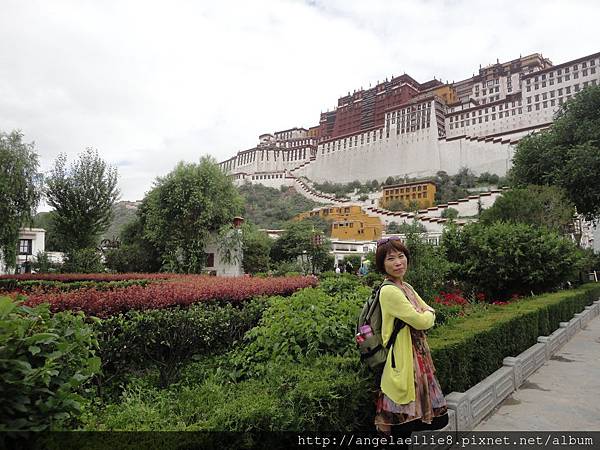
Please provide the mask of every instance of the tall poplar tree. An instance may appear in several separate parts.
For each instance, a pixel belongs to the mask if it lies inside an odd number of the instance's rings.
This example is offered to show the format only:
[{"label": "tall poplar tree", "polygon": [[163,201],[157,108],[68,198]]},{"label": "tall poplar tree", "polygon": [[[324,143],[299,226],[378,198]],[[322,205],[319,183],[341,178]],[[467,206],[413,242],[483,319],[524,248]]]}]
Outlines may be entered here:
[{"label": "tall poplar tree", "polygon": [[67,252],[96,246],[101,233],[107,229],[110,224],[113,212],[112,208],[120,194],[117,184],[117,170],[100,158],[96,150],[89,148],[84,152],[80,154],[78,160],[68,166],[66,155],[59,155],[46,181],[45,193],[48,204],[55,209],[52,218],[54,228]]},{"label": "tall poplar tree", "polygon": [[9,133],[0,132],[0,250],[6,266],[11,267],[15,266],[19,232],[19,228],[31,224],[35,211],[40,199],[41,191],[41,175],[38,171],[38,156],[34,149],[34,143],[23,143],[23,134],[19,131],[13,131]]}]

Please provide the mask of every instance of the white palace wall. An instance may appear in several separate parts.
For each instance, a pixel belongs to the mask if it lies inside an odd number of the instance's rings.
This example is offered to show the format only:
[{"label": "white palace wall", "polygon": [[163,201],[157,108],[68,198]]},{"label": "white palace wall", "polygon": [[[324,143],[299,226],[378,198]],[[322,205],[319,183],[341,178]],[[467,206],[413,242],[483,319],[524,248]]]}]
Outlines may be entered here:
[{"label": "white palace wall", "polygon": [[502,176],[507,173],[514,151],[513,147],[508,143],[477,141],[461,138],[453,140],[439,139],[436,121],[431,121],[432,126],[408,133],[398,134],[392,129],[389,138],[385,138],[387,129],[375,130],[375,135],[384,137],[351,147],[339,145],[334,140],[332,148],[328,153],[326,146],[320,145],[317,151],[317,158],[302,168],[294,172],[296,176],[304,176],[316,182],[326,181],[343,183],[358,180],[362,182],[375,179],[382,182],[389,176],[426,177],[435,175],[440,169],[454,175],[463,167],[469,167],[474,173],[491,172]]}]

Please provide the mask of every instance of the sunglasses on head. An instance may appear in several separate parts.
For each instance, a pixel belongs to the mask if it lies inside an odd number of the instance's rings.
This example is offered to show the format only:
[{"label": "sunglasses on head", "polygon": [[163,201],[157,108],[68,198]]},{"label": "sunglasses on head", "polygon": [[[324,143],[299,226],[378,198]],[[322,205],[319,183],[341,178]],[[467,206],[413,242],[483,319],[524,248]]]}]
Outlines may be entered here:
[{"label": "sunglasses on head", "polygon": [[390,241],[399,240],[401,240],[401,238],[397,236],[389,236],[391,237],[386,237],[378,240],[377,243],[377,247],[386,243]]}]

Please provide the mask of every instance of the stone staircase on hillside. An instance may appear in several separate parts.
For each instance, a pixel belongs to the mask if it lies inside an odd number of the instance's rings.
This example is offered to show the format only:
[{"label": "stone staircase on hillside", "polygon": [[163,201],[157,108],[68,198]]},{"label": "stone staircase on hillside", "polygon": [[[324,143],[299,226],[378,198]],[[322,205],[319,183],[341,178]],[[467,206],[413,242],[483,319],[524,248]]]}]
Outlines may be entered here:
[{"label": "stone staircase on hillside", "polygon": [[311,156],[310,159],[295,167],[289,170],[289,173],[292,173],[297,171],[305,167],[311,163],[312,161],[316,160],[316,156]]},{"label": "stone staircase on hillside", "polygon": [[323,193],[316,190],[310,186],[305,182],[291,173],[290,174],[291,170],[286,176],[287,179],[291,179],[293,183],[292,185],[297,192],[309,199],[316,202],[324,204],[330,204],[337,205],[348,204],[349,200],[341,200],[329,195]]}]

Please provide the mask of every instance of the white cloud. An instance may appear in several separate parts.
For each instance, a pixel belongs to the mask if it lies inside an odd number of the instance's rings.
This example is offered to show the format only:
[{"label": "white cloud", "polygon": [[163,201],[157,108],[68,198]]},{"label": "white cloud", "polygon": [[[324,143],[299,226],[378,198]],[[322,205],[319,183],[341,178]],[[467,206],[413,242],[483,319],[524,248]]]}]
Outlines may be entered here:
[{"label": "white cloud", "polygon": [[98,148],[103,158],[118,166],[123,199],[140,199],[156,177],[165,174],[180,160],[197,161],[202,154],[211,154],[220,161],[256,144],[258,134],[299,126],[316,126],[320,112],[334,107],[340,95],[404,72],[421,82],[436,78],[453,81],[469,77],[482,65],[539,51],[557,63],[598,51],[595,33],[600,6],[594,1],[528,1],[522,2],[337,0],[325,1],[274,0],[205,2],[187,1],[78,1],[28,2],[5,0],[0,21],[0,130],[22,129],[27,141],[35,141],[45,171],[60,151],[73,158],[88,146]]}]

